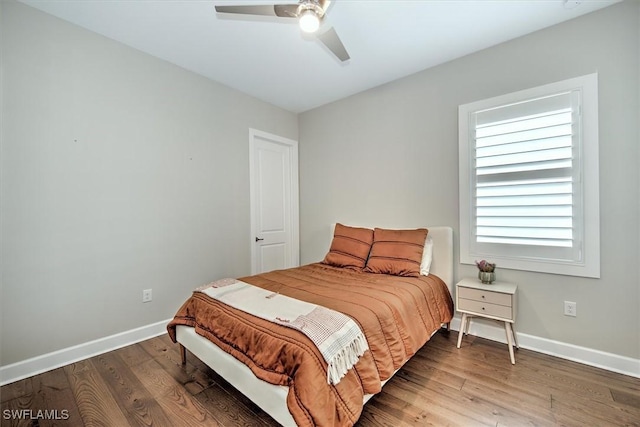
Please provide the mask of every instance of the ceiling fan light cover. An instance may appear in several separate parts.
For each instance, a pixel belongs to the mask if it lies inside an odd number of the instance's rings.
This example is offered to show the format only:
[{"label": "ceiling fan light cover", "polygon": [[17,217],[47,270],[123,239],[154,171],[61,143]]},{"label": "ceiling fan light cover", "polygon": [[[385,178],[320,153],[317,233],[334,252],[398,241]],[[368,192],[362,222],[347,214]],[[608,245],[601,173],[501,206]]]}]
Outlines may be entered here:
[{"label": "ceiling fan light cover", "polygon": [[307,33],[312,33],[316,32],[319,28],[320,24],[320,20],[315,11],[310,8],[302,13],[299,19],[299,23],[301,30]]}]

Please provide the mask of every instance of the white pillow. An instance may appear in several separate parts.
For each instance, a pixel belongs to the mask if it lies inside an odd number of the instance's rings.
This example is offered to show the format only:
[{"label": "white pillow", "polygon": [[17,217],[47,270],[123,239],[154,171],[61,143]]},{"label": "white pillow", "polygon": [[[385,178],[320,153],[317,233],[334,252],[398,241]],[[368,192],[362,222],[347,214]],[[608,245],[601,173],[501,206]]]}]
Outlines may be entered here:
[{"label": "white pillow", "polygon": [[430,269],[432,261],[433,251],[433,241],[429,233],[426,238],[421,262],[420,271],[420,275],[428,276]]}]

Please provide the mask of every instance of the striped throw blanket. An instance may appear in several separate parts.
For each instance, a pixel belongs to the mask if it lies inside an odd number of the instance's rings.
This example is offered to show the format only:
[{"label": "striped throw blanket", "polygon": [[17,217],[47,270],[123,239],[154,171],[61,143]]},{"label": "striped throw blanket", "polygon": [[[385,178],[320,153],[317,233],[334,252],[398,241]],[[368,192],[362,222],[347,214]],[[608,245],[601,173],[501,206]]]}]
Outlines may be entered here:
[{"label": "striped throw blanket", "polygon": [[279,294],[233,279],[222,279],[201,287],[196,290],[230,306],[266,320],[298,330],[306,335],[318,348],[328,365],[327,382],[335,385],[353,367],[368,348],[367,340],[359,327],[351,318],[339,312]]}]

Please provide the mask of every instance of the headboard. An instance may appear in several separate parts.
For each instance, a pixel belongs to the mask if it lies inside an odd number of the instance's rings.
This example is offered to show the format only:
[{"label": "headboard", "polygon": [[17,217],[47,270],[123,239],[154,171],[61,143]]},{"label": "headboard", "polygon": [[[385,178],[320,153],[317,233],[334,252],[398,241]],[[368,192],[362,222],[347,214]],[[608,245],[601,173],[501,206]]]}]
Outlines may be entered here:
[{"label": "headboard", "polygon": [[[433,242],[433,255],[430,273],[436,275],[446,283],[452,296],[454,294],[453,287],[454,287],[453,278],[453,231],[451,227],[445,226],[422,226],[429,230],[429,234],[432,238]],[[356,227],[375,228],[365,225],[345,224]],[[331,224],[331,238],[333,238],[335,224]]]},{"label": "headboard", "polygon": [[453,231],[451,227],[441,226],[437,227],[427,227],[433,240],[433,257],[430,272],[441,278],[447,284],[452,296],[454,287],[453,278]]}]

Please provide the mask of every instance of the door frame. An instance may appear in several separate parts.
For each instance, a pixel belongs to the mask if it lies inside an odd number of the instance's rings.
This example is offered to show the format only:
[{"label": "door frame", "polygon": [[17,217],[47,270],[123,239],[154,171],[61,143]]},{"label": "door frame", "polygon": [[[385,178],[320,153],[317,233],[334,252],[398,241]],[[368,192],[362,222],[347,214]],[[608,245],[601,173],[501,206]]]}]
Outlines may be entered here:
[{"label": "door frame", "polygon": [[289,167],[289,171],[291,198],[289,207],[290,211],[291,225],[291,237],[290,254],[293,265],[290,267],[298,266],[300,261],[299,246],[299,208],[298,141],[250,128],[249,131],[249,168],[250,190],[250,208],[251,234],[250,238],[251,252],[251,275],[258,274],[257,255],[257,246],[255,240],[257,233],[256,201],[257,191],[254,186],[255,174],[254,164],[255,160],[255,145],[258,138],[267,140],[271,142],[285,146],[290,150],[289,156],[290,162]]}]

